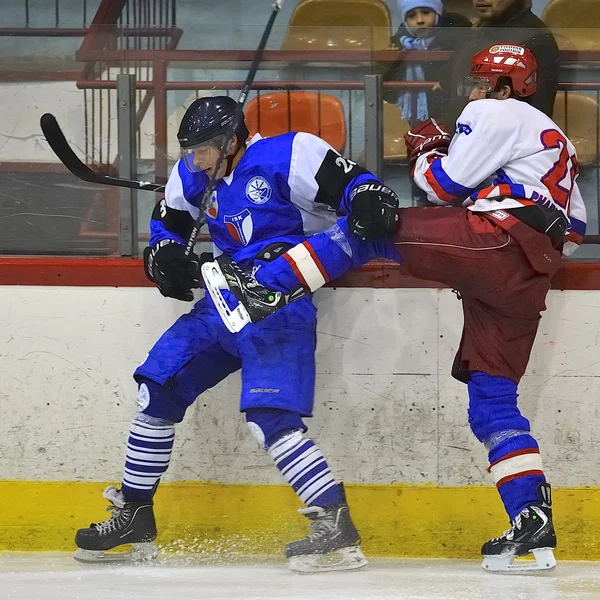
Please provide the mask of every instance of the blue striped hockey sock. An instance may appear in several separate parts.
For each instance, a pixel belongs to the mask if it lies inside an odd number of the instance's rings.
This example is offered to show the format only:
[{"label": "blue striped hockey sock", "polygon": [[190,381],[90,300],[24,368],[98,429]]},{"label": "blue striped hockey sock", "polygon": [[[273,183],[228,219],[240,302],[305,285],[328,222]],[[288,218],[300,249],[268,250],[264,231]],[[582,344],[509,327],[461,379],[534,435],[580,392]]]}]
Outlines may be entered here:
[{"label": "blue striped hockey sock", "polygon": [[333,506],[344,501],[341,491],[336,483],[325,459],[318,447],[300,431],[296,430],[285,435],[272,445],[268,451],[281,473],[305,505],[322,507]]},{"label": "blue striped hockey sock", "polygon": [[121,488],[126,500],[135,502],[147,500],[152,497],[155,485],[168,468],[174,441],[174,423],[142,415],[138,415],[133,421],[131,426],[127,449],[124,475]]},{"label": "blue striped hockey sock", "polygon": [[499,493],[511,521],[526,507],[539,501],[537,489],[540,483],[546,482],[543,470],[539,447],[536,441],[529,433],[523,432],[523,434],[512,437],[496,445],[489,453],[490,471],[493,477]]}]

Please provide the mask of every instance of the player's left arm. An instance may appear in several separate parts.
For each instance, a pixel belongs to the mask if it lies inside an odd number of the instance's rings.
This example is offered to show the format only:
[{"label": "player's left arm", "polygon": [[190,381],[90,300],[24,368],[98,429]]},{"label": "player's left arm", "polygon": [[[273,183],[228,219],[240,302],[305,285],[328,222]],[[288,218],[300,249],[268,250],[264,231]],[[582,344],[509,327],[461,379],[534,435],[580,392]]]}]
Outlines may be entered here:
[{"label": "player's left arm", "polygon": [[396,211],[399,205],[397,195],[372,173],[351,160],[341,155],[324,141],[316,136],[306,133],[297,133],[293,143],[289,180],[291,201],[300,208],[313,213],[311,205],[316,203],[335,211],[340,217],[351,213],[352,228],[363,237],[372,237],[395,229]]},{"label": "player's left arm", "polygon": [[500,108],[495,112],[477,110],[469,105],[461,115],[457,123],[455,135],[450,139],[447,129],[432,120],[426,121],[405,135],[413,177],[416,185],[426,193],[430,202],[440,205],[461,205],[477,188],[483,181],[496,172],[510,160],[512,149],[516,141],[518,127],[508,113]]}]

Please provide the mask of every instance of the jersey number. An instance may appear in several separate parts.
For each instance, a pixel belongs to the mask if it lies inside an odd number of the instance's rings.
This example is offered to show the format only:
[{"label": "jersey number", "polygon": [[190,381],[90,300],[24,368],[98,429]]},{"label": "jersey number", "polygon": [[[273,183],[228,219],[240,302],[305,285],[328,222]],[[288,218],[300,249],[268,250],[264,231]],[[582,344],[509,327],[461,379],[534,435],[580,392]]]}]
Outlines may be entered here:
[{"label": "jersey number", "polygon": [[[554,164],[552,168],[540,179],[549,191],[554,201],[563,208],[566,209],[570,199],[574,182],[578,171],[578,167],[577,160],[575,155],[571,156],[569,154],[565,137],[558,130],[546,130],[541,133],[540,140],[545,149],[556,149],[560,150],[559,158]],[[572,165],[570,171],[568,167],[569,159]]]},{"label": "jersey number", "polygon": [[163,219],[166,217],[167,213],[167,208],[166,199],[162,199],[159,206],[159,210],[161,218]]},{"label": "jersey number", "polygon": [[354,162],[341,156],[338,156],[335,160],[335,164],[343,168],[345,174],[348,174],[357,163]]}]

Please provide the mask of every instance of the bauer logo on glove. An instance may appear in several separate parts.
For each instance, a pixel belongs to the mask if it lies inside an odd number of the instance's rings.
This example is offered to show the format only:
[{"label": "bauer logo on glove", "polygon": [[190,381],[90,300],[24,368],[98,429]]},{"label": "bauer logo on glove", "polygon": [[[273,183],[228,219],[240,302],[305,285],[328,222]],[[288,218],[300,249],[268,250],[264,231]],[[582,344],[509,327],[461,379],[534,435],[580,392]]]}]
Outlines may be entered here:
[{"label": "bauer logo on glove", "polygon": [[399,201],[397,195],[389,188],[378,181],[372,180],[356,186],[351,192],[351,209],[349,217],[349,224],[352,231],[362,239],[374,239],[395,232],[397,226]]}]

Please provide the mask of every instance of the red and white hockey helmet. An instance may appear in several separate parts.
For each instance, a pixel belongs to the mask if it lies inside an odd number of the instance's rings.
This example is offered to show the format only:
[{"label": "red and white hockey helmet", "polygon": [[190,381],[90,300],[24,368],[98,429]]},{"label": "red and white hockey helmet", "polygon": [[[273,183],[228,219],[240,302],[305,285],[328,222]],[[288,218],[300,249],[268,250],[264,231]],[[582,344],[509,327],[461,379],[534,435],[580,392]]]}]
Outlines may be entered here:
[{"label": "red and white hockey helmet", "polygon": [[496,44],[474,55],[472,60],[470,74],[471,78],[486,81],[490,91],[495,90],[499,77],[506,76],[511,77],[513,92],[520,97],[532,96],[537,90],[537,61],[532,52],[523,46],[514,44]]}]

